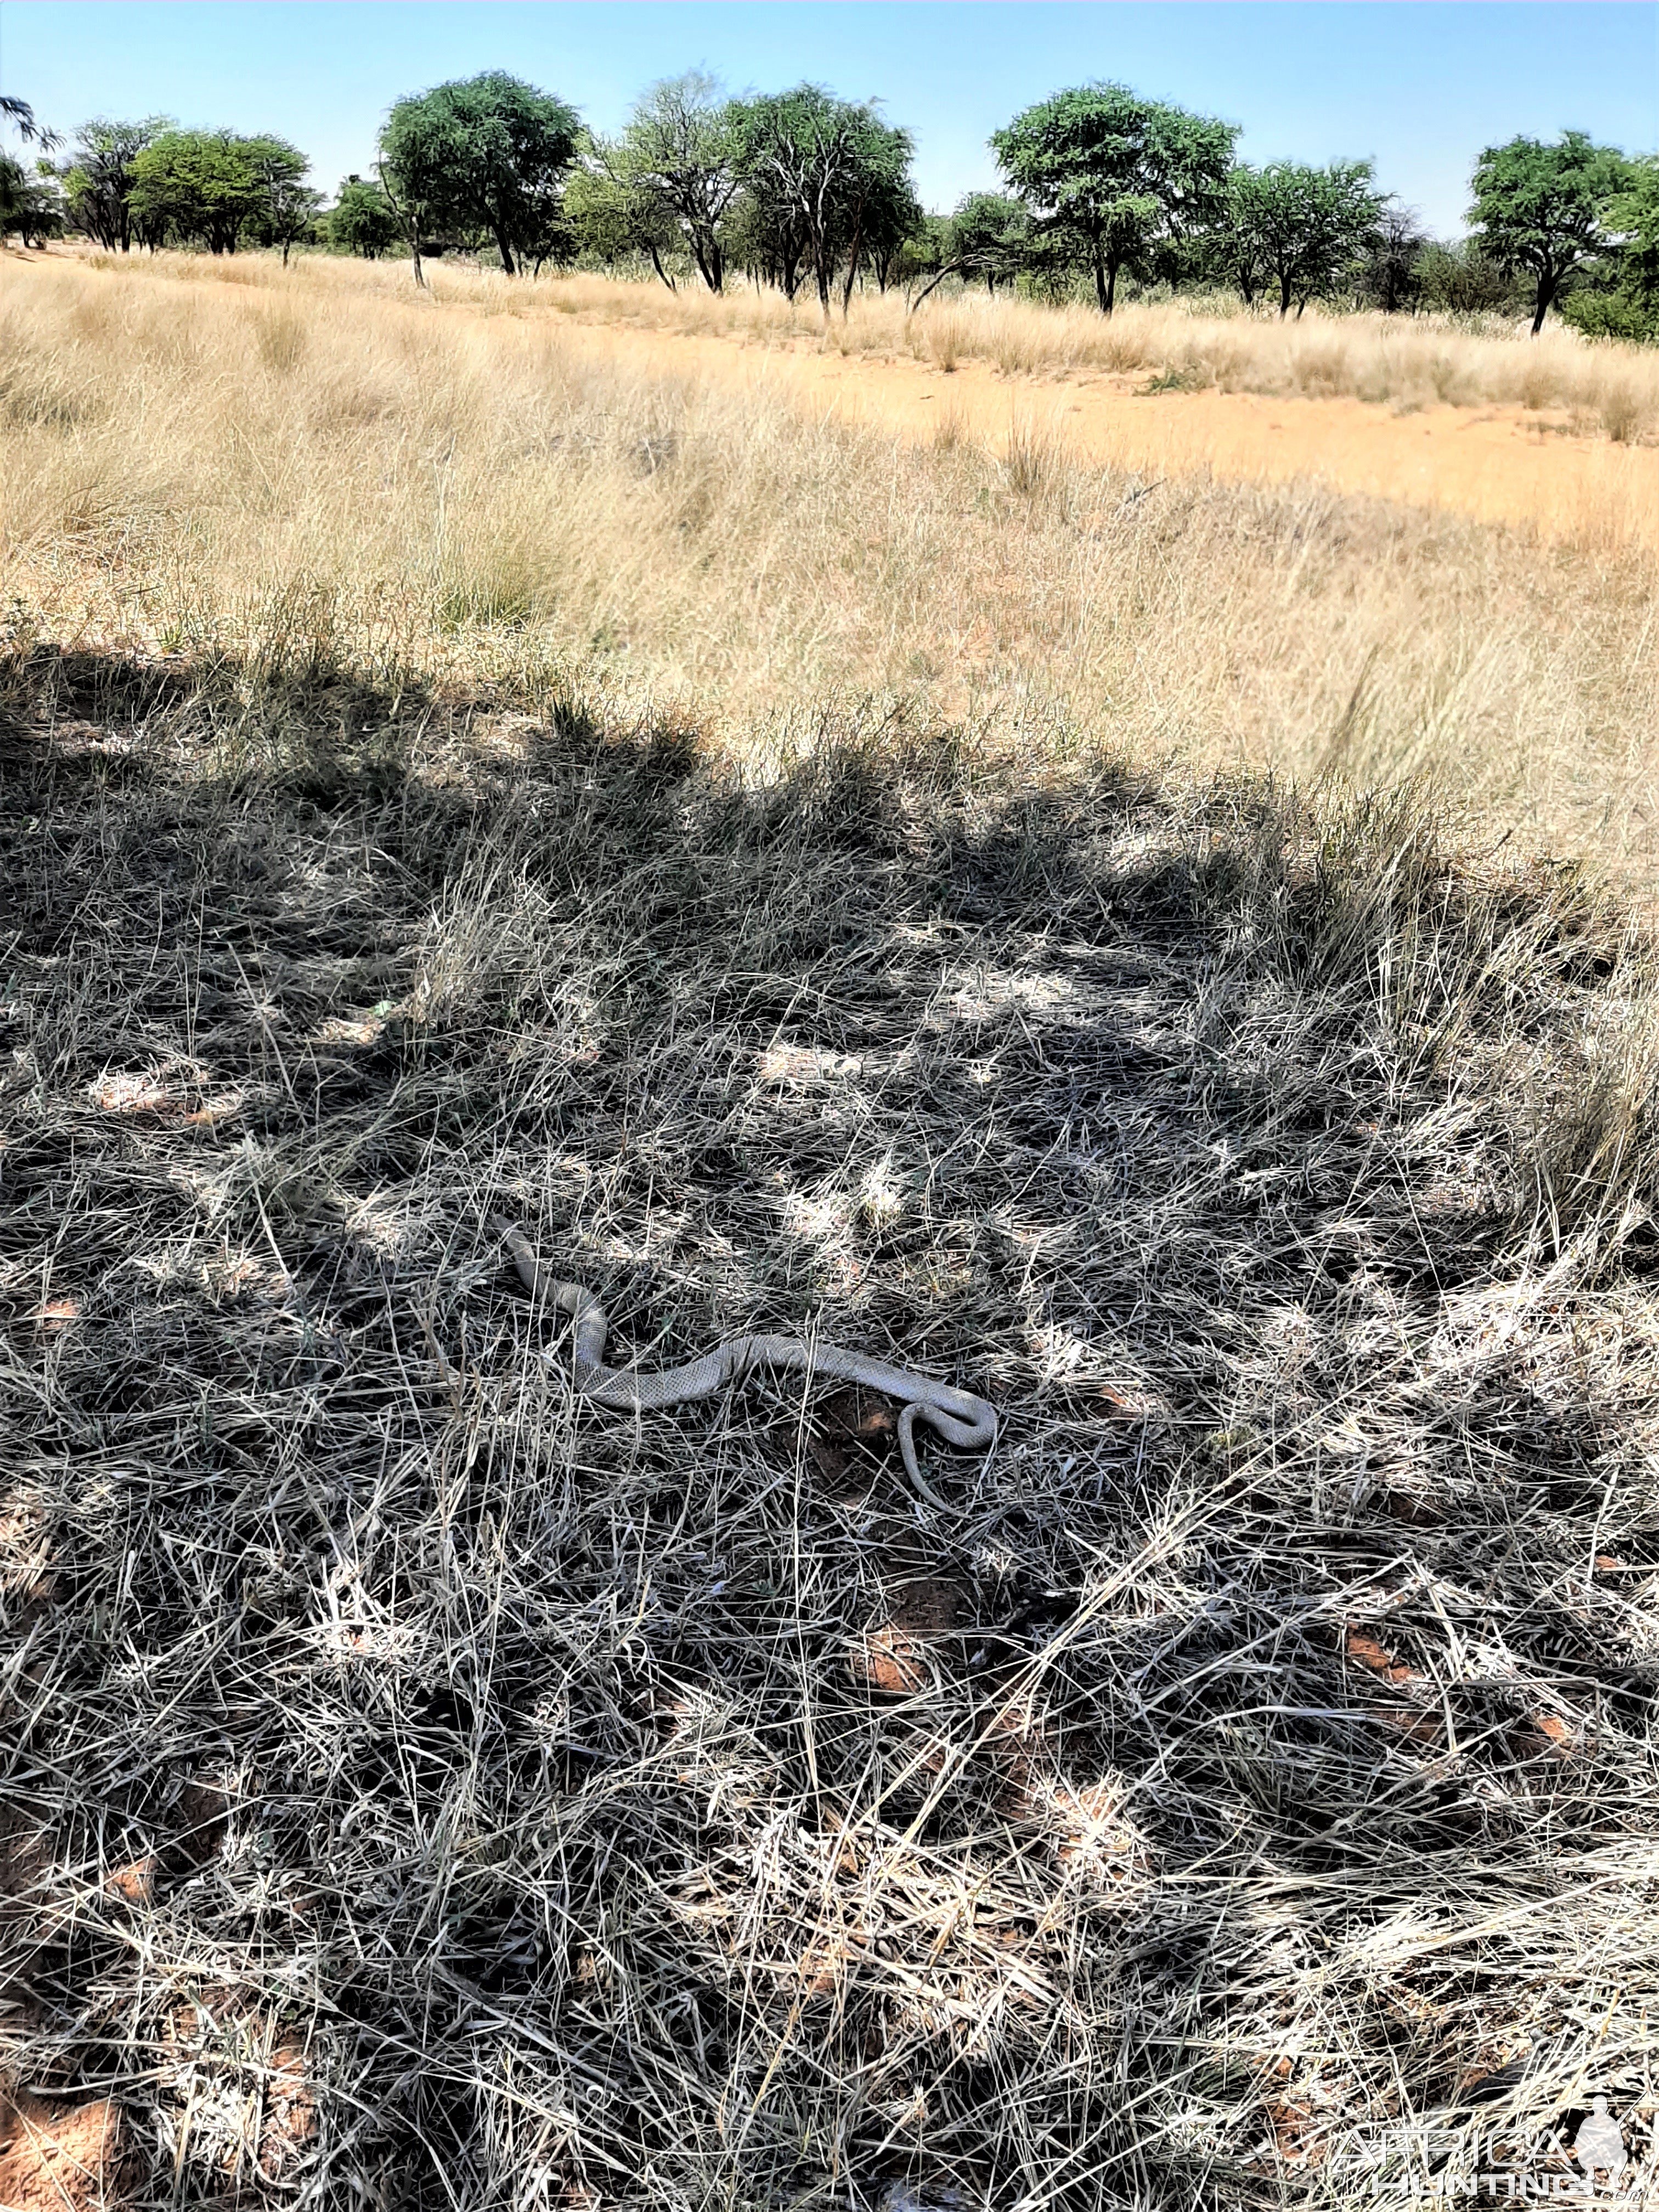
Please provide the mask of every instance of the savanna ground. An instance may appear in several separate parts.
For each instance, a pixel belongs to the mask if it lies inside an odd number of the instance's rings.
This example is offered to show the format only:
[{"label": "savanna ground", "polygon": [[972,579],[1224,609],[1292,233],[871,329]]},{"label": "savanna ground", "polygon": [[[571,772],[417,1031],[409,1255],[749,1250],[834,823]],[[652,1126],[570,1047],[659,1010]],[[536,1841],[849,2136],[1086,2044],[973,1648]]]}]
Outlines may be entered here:
[{"label": "savanna ground", "polygon": [[[0,282],[6,637],[0,765],[0,1273],[4,1642],[3,2203],[954,2208],[1400,2202],[1494,2153],[1546,2168],[1597,2090],[1644,2136],[1654,2120],[1659,1365],[1659,996],[1647,926],[1656,695],[1651,554],[1340,494],[1091,465],[1051,438],[883,435],[717,376],[676,379],[595,350],[543,298],[410,301],[381,272],[114,269],[49,258]],[[491,1225],[504,1212],[605,1301],[622,1347],[665,1364],[740,1328],[807,1329],[986,1391],[1003,1423],[989,1455],[928,1459],[948,1513],[907,1489],[882,1406],[782,1382],[638,1421],[576,1401]]]}]

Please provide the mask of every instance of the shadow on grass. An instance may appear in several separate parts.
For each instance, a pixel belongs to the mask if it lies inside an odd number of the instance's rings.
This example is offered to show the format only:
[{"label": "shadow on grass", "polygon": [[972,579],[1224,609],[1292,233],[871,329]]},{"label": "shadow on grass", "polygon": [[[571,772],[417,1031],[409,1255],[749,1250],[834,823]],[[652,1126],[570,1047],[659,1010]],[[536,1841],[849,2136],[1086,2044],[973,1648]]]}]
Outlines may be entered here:
[{"label": "shadow on grass", "polygon": [[[1618,921],[1557,871],[1478,869],[1443,854],[1413,801],[1307,807],[1257,782],[1182,795],[1105,767],[1020,782],[933,741],[843,738],[751,789],[672,730],[617,741],[575,712],[528,733],[491,707],[359,691],[318,717],[358,739],[283,776],[163,764],[246,690],[240,674],[67,661],[21,690],[0,763],[0,1289],[13,1426],[3,1524],[14,1750],[0,1848],[34,1997],[12,2041],[25,2086],[111,2085],[145,2154],[195,2203],[313,2185],[322,2202],[711,2203],[1252,2202],[1341,2157],[1386,2166],[1409,2124],[1468,2125],[1481,2079],[1507,2066],[1522,2116],[1553,2115],[1589,2063],[1615,2098],[1634,2059],[1581,1994],[1610,1948],[1627,1988],[1651,1984],[1634,1845],[1650,1830],[1651,1362],[1645,1100],[1633,1061],[1609,1090],[1607,1040],[1649,986]],[[623,1352],[667,1364],[742,1328],[805,1328],[985,1390],[1004,1421],[989,1459],[930,1462],[959,1512],[919,1508],[866,1409],[768,1386],[638,1423],[572,1404],[486,1224],[506,1211],[606,1303]],[[311,2121],[274,2129],[276,2051],[297,2051]]]}]

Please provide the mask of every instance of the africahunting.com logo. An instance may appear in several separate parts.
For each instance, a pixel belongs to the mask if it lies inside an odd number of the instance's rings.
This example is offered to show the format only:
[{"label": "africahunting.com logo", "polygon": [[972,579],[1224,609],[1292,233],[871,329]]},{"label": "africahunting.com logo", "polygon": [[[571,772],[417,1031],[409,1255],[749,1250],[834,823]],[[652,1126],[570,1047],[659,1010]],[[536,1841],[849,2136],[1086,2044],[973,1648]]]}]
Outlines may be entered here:
[{"label": "africahunting.com logo", "polygon": [[1380,2207],[1561,2201],[1626,2212],[1659,2212],[1659,2118],[1651,2098],[1632,2099],[1620,2114],[1598,2093],[1581,2109],[1547,2125],[1475,2136],[1433,2130],[1387,2130],[1364,2142],[1331,2142],[1322,2164],[1326,2179],[1346,2198],[1365,2197]]},{"label": "africahunting.com logo", "polygon": [[[1546,2156],[1545,2161],[1501,2160],[1497,2152],[1478,2168],[1475,2178],[1477,2197],[1490,2201],[1517,2201],[1556,2198],[1634,2207],[1644,2202],[1644,2182],[1655,2177],[1659,2162],[1635,2154],[1632,2133],[1610,2109],[1608,2098],[1598,2094],[1593,2097],[1590,2112],[1582,2118],[1570,2146],[1551,2146],[1567,2148],[1571,2164]],[[1659,2131],[1659,2121],[1648,2132]]]}]

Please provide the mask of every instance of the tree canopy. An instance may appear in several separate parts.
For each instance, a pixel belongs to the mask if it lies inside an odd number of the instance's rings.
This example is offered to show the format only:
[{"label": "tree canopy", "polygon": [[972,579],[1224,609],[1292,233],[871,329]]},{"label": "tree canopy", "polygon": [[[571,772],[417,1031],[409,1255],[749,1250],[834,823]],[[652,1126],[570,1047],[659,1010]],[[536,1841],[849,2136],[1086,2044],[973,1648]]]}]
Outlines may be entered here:
[{"label": "tree canopy", "polygon": [[1158,246],[1201,226],[1221,202],[1237,131],[1235,126],[1139,97],[1121,84],[1098,83],[1064,91],[1024,111],[990,138],[1003,173],[1062,254],[1080,262],[1092,272],[1100,311],[1112,313],[1120,271],[1146,268]]},{"label": "tree canopy", "polygon": [[1501,269],[1526,270],[1534,286],[1534,336],[1540,330],[1547,313],[1574,273],[1608,249],[1615,240],[1611,207],[1635,182],[1634,165],[1617,149],[1595,144],[1583,131],[1569,130],[1553,144],[1522,136],[1483,151],[1474,170],[1472,215],[1478,244]]},{"label": "tree canopy", "polygon": [[726,261],[725,219],[739,185],[732,111],[714,79],[694,70],[652,86],[636,105],[621,136],[613,142],[596,142],[596,158],[622,198],[614,204],[664,275],[660,255],[668,234],[678,234],[707,287],[716,294],[723,289]]},{"label": "tree canopy", "polygon": [[403,242],[403,226],[381,186],[355,173],[342,181],[335,206],[328,211],[325,224],[328,240],[337,250],[374,260]]},{"label": "tree canopy", "polygon": [[1626,242],[1620,266],[1626,290],[1650,309],[1659,309],[1659,155],[1633,163],[1627,189],[1611,204],[1609,220]]},{"label": "tree canopy", "polygon": [[565,208],[575,253],[599,261],[609,269],[647,258],[668,290],[677,290],[676,261],[684,243],[681,228],[671,211],[647,187],[599,165],[574,171],[565,194]]},{"label": "tree canopy", "polygon": [[1277,286],[1280,317],[1329,289],[1340,277],[1353,271],[1377,240],[1386,198],[1375,189],[1370,162],[1359,161],[1317,167],[1285,161],[1258,170],[1242,164],[1230,174],[1221,230],[1226,257],[1248,304],[1266,283]]},{"label": "tree canopy", "polygon": [[131,201],[137,157],[160,137],[178,128],[173,118],[157,115],[131,122],[98,118],[82,125],[64,173],[64,185],[70,217],[80,229],[109,251],[129,252],[136,236]]},{"label": "tree canopy", "polygon": [[323,195],[303,182],[304,168],[295,172],[289,158],[295,151],[280,141],[256,141],[252,161],[261,183],[261,191],[247,222],[248,234],[256,244],[280,248],[283,265],[287,267],[292,246],[315,235]]},{"label": "tree canopy", "polygon": [[[42,240],[70,226],[112,252],[169,244],[224,253],[252,242],[289,252],[301,240],[373,258],[406,240],[421,282],[422,251],[494,251],[507,275],[577,258],[721,292],[733,267],[793,298],[810,281],[826,317],[861,283],[902,283],[912,307],[950,280],[1069,301],[1088,290],[1110,315],[1124,276],[1176,289],[1224,277],[1253,305],[1275,298],[1281,317],[1322,296],[1395,311],[1516,313],[1527,298],[1535,335],[1553,307],[1589,335],[1659,339],[1659,155],[1633,158],[1571,129],[1551,143],[1522,136],[1482,151],[1473,172],[1469,236],[1447,244],[1425,235],[1417,216],[1380,191],[1369,161],[1234,163],[1237,127],[1103,81],[1067,88],[1025,109],[990,137],[1006,190],[969,193],[949,216],[923,211],[912,179],[913,139],[872,100],[848,102],[815,82],[735,99],[699,70],[649,84],[614,137],[591,133],[562,99],[499,70],[438,85],[397,101],[382,130],[374,177],[348,176],[329,210],[307,181],[307,159],[283,137],[180,128],[170,117],[88,120],[59,164],[0,152],[0,225]],[[0,95],[0,129],[44,149],[62,143],[17,94]]]},{"label": "tree canopy", "polygon": [[1030,238],[1030,216],[1023,202],[1000,194],[977,192],[963,197],[950,218],[946,245],[950,263],[968,282],[983,280],[994,297],[998,282],[1013,283],[1024,264]]},{"label": "tree canopy", "polygon": [[275,231],[289,219],[278,208],[292,210],[309,163],[290,143],[273,136],[241,137],[231,132],[169,130],[151,139],[131,159],[127,204],[132,224],[150,233],[152,244],[163,236],[202,244],[215,254],[234,252],[243,234],[263,222],[270,225],[274,242],[283,242]]},{"label": "tree canopy", "polygon": [[380,136],[380,170],[406,219],[416,231],[449,228],[486,234],[495,245],[505,273],[514,274],[520,260],[545,258],[562,228],[562,188],[578,148],[581,124],[573,107],[506,73],[497,71],[443,84],[396,102]]},{"label": "tree canopy", "polygon": [[[27,245],[44,244],[47,238],[62,234],[63,206],[59,185],[49,162],[40,161],[33,173],[13,155],[0,153],[0,238],[17,231]],[[16,95],[0,95],[0,116],[26,143],[32,143],[44,149],[61,143],[58,135],[40,124],[29,102]]]},{"label": "tree canopy", "polygon": [[829,317],[831,285],[838,266],[844,267],[843,309],[863,262],[920,212],[908,175],[914,143],[908,132],[882,122],[872,104],[844,103],[817,85],[803,84],[790,91],[732,104],[730,110],[734,167],[746,197],[751,247],[791,298],[805,270],[814,277],[823,313]]}]

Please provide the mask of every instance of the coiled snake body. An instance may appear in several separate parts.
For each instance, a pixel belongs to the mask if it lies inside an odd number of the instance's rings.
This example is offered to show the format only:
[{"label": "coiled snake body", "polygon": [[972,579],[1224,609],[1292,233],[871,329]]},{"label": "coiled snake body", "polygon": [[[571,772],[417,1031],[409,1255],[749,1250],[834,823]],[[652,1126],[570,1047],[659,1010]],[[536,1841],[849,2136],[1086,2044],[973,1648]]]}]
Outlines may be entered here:
[{"label": "coiled snake body", "polygon": [[997,1436],[997,1416],[989,1403],[975,1395],[826,1342],[774,1334],[732,1337],[697,1360],[653,1373],[603,1364],[608,1326],[603,1308],[587,1289],[547,1277],[527,1240],[517,1228],[502,1223],[506,1242],[527,1291],[574,1321],[574,1378],[576,1391],[610,1409],[645,1412],[701,1400],[741,1381],[757,1369],[824,1376],[904,1401],[896,1425],[906,1474],[920,1496],[942,1510],[951,1510],[925,1480],[917,1463],[914,1430],[919,1418],[957,1449],[988,1449]]}]

